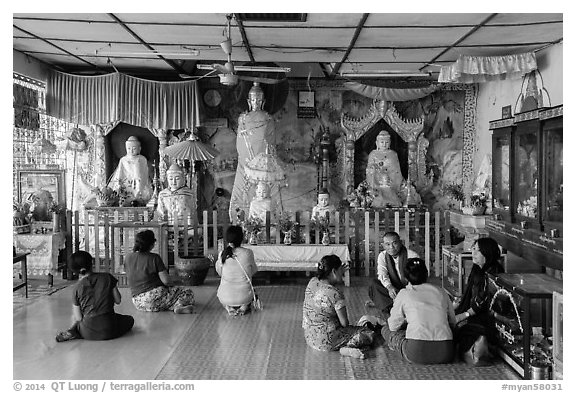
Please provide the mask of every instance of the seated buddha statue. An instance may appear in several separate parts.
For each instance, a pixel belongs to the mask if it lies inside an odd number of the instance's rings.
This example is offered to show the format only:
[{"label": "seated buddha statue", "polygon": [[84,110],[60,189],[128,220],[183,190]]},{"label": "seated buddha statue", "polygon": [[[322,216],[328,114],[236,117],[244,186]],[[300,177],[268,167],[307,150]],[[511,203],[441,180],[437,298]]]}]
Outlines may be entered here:
[{"label": "seated buddha statue", "polygon": [[369,153],[366,169],[366,180],[371,190],[376,194],[381,194],[384,205],[389,204],[393,206],[400,206],[401,204],[397,200],[404,179],[401,173],[399,160],[396,152],[390,149],[391,140],[390,135],[387,131],[383,130],[378,135],[376,141],[376,149]]},{"label": "seated buddha statue", "polygon": [[121,188],[128,193],[129,197],[147,202],[151,198],[152,192],[152,186],[149,178],[147,158],[140,154],[141,148],[141,142],[134,136],[130,136],[125,143],[127,153],[120,160],[116,169],[112,175],[108,184],[108,187],[118,192]]},{"label": "seated buddha statue", "polygon": [[270,186],[265,182],[261,181],[256,185],[255,198],[251,201],[249,211],[249,218],[255,217],[259,218],[265,224],[266,216],[266,212],[270,210],[272,219],[275,215],[275,206],[270,196]]},{"label": "seated buddha statue", "polygon": [[335,212],[336,208],[332,205],[330,203],[329,199],[330,195],[327,189],[322,189],[319,193],[317,199],[317,204],[313,208],[311,217],[321,216],[325,216],[327,213],[331,213]]},{"label": "seated buddha statue", "polygon": [[176,216],[181,223],[189,218],[190,213],[196,208],[195,201],[195,196],[192,189],[185,185],[185,174],[182,168],[176,164],[172,164],[166,173],[168,186],[169,187],[159,192],[158,197],[158,203],[155,214],[156,221],[167,221],[171,224]]}]

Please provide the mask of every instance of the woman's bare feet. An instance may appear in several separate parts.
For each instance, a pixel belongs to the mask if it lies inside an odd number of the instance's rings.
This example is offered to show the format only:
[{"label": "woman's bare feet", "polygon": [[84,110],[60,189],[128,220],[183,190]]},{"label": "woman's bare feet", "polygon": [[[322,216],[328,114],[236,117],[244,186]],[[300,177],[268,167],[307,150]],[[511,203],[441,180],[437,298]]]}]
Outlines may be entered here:
[{"label": "woman's bare feet", "polygon": [[185,306],[178,306],[174,308],[174,313],[179,314],[190,314],[194,313],[194,305],[189,305]]},{"label": "woman's bare feet", "polygon": [[342,356],[346,356],[355,358],[360,359],[365,359],[365,354],[359,348],[341,347],[339,351]]}]

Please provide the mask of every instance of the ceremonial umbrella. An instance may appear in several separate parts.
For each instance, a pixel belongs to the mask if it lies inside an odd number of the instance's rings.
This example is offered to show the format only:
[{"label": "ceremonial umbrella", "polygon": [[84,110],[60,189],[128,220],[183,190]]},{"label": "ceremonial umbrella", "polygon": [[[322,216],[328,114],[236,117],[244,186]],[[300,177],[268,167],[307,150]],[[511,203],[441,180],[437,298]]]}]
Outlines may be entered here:
[{"label": "ceremonial umbrella", "polygon": [[187,160],[191,161],[191,170],[194,171],[194,167],[193,162],[198,161],[207,161],[212,159],[218,155],[219,151],[209,145],[204,144],[193,132],[188,139],[165,148],[164,153],[173,159],[182,160]]},{"label": "ceremonial umbrella", "polygon": [[262,152],[257,155],[245,165],[245,176],[247,181],[252,183],[265,182],[270,184],[275,183],[284,183],[286,179],[286,175],[275,155],[269,153],[267,148],[267,152]]}]

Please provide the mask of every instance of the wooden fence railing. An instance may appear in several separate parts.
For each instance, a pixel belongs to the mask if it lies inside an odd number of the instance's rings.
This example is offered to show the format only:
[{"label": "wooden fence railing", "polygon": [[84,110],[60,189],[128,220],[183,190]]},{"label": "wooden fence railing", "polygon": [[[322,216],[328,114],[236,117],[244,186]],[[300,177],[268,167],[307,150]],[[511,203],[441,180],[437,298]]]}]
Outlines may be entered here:
[{"label": "wooden fence railing", "polygon": [[[68,213],[68,225],[71,229],[67,238],[69,253],[82,249],[88,251],[95,257],[97,270],[123,274],[123,256],[132,249],[135,232],[149,228],[154,230],[158,241],[156,247],[168,248],[153,250],[171,262],[173,238],[174,234],[179,234],[180,256],[218,254],[218,242],[231,224],[227,221],[218,221],[217,211],[203,211],[199,221],[192,216],[185,223],[161,224],[148,220],[151,216],[147,208],[99,208],[85,211],[81,214],[77,211]],[[447,213],[436,212],[414,209],[381,209],[377,210],[341,210],[331,214],[330,221],[330,243],[348,244],[351,256],[351,273],[358,276],[370,276],[375,274],[376,259],[381,249],[382,235],[388,231],[394,231],[400,234],[403,243],[416,252],[425,260],[431,275],[439,276],[441,272],[441,246],[449,243]],[[293,243],[317,244],[321,242],[321,234],[310,225],[310,212],[295,212],[292,219],[299,224]],[[262,231],[259,236],[259,242],[277,244],[282,243],[283,235],[268,213]]]}]

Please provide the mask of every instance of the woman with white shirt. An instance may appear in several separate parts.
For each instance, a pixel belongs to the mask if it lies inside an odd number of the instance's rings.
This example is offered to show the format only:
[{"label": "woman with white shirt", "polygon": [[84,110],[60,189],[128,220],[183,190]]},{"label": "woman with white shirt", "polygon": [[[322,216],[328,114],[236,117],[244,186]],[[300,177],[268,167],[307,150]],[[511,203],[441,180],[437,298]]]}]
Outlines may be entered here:
[{"label": "woman with white shirt", "polygon": [[446,292],[441,288],[426,282],[428,277],[428,272],[424,261],[419,258],[409,258],[404,268],[404,274],[409,283],[406,287],[398,292],[386,324],[383,327],[381,332],[390,349],[399,351],[405,359],[412,363],[427,364],[448,363],[453,361],[454,355],[452,328],[456,322],[453,306]]}]

